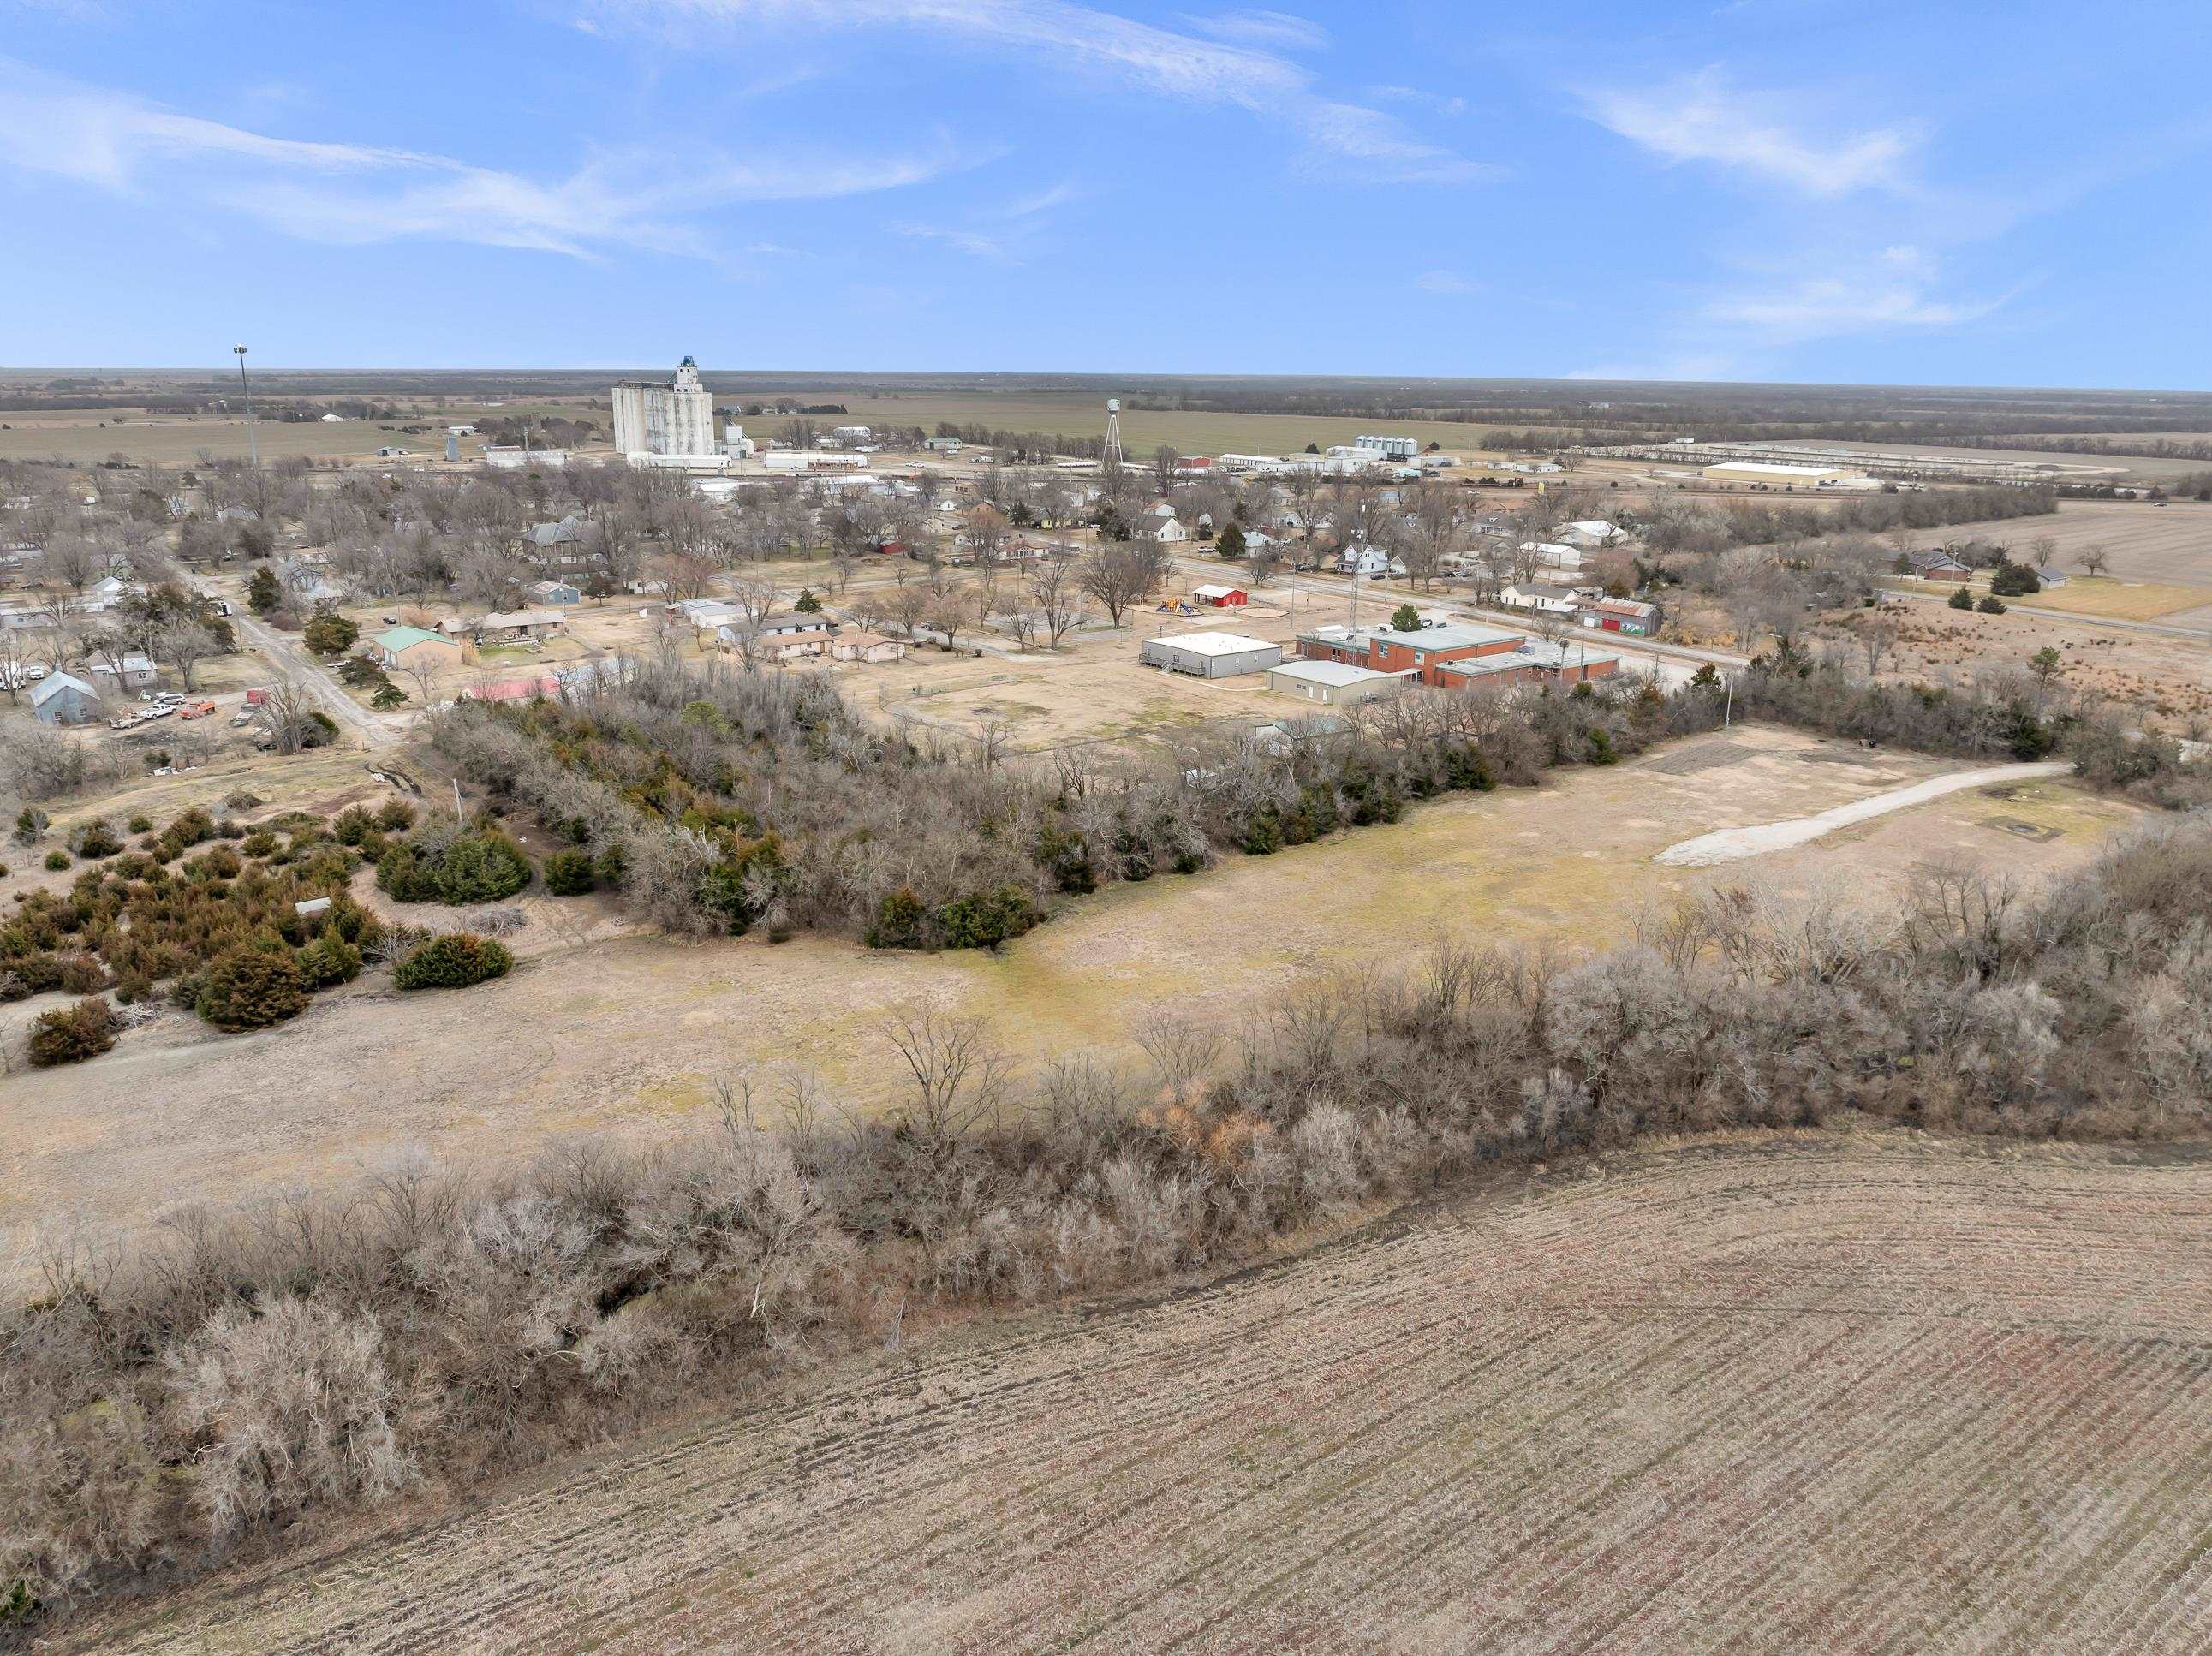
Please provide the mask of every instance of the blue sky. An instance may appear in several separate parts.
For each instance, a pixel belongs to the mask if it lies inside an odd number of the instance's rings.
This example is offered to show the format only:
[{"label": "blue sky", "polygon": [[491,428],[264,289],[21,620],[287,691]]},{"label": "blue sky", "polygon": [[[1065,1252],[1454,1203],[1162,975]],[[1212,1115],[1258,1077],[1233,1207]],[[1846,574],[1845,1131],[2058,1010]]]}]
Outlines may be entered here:
[{"label": "blue sky", "polygon": [[2212,331],[2205,324],[2212,24],[2204,0],[2117,0],[2106,4],[1796,0],[1228,9],[1066,0],[394,0],[375,6],[0,0],[0,362],[222,367],[236,337],[272,367],[642,366],[692,352],[710,367],[1594,376],[2212,388]]}]

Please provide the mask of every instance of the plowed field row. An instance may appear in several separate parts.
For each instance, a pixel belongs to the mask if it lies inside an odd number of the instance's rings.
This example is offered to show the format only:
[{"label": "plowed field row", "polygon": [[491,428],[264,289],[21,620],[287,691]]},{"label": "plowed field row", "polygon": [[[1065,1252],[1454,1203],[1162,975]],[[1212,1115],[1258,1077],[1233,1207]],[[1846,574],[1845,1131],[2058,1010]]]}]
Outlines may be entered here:
[{"label": "plowed field row", "polygon": [[828,1378],[808,1404],[696,1429],[489,1498],[471,1512],[313,1560],[219,1579],[164,1608],[79,1629],[70,1649],[185,1651],[1400,1652],[2177,1650],[2212,1645],[2212,1161],[2062,1150],[2000,1154],[1885,1137],[1741,1142],[1644,1156],[1428,1209],[1310,1255],[1176,1297],[1051,1314]]}]

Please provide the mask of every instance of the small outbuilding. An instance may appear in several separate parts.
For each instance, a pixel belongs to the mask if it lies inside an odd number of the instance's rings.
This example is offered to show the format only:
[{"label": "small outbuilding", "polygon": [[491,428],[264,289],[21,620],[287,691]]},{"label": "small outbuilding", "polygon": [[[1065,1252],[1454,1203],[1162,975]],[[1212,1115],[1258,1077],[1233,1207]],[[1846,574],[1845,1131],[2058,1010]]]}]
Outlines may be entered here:
[{"label": "small outbuilding", "polygon": [[1141,664],[1207,678],[1221,678],[1267,670],[1279,665],[1283,659],[1281,646],[1254,637],[1208,631],[1150,640],[1142,644],[1139,658]]},{"label": "small outbuilding", "polygon": [[1243,607],[1249,603],[1249,595],[1245,590],[1230,585],[1209,583],[1198,585],[1193,589],[1192,596],[1194,602],[1213,607]]},{"label": "small outbuilding", "polygon": [[1346,706],[1401,691],[1405,683],[1400,676],[1331,661],[1296,660],[1267,670],[1266,683],[1268,690],[1323,706]]},{"label": "small outbuilding", "polygon": [[39,681],[31,692],[31,709],[35,719],[46,725],[74,725],[89,722],[101,716],[101,698],[91,684],[67,672],[55,671]]}]

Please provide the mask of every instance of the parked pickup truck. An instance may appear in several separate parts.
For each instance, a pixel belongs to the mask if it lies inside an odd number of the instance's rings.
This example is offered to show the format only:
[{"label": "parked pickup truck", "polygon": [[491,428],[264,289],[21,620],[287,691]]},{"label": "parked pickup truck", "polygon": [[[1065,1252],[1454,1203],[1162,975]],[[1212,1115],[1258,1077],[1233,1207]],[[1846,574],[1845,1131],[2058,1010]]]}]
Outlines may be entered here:
[{"label": "parked pickup truck", "polygon": [[178,708],[180,719],[189,720],[212,715],[217,711],[216,705],[212,700],[187,703]]}]

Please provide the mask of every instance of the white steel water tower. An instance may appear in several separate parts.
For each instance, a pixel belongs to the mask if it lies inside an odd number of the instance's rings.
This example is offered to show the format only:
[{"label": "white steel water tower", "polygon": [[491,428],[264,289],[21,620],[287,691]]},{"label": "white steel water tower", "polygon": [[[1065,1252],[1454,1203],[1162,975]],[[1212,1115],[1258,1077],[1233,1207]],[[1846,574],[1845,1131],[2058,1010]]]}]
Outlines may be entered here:
[{"label": "white steel water tower", "polygon": [[1120,405],[1118,398],[1109,398],[1106,404],[1108,417],[1104,440],[1103,458],[1116,464],[1123,463],[1124,458],[1118,422]]}]

